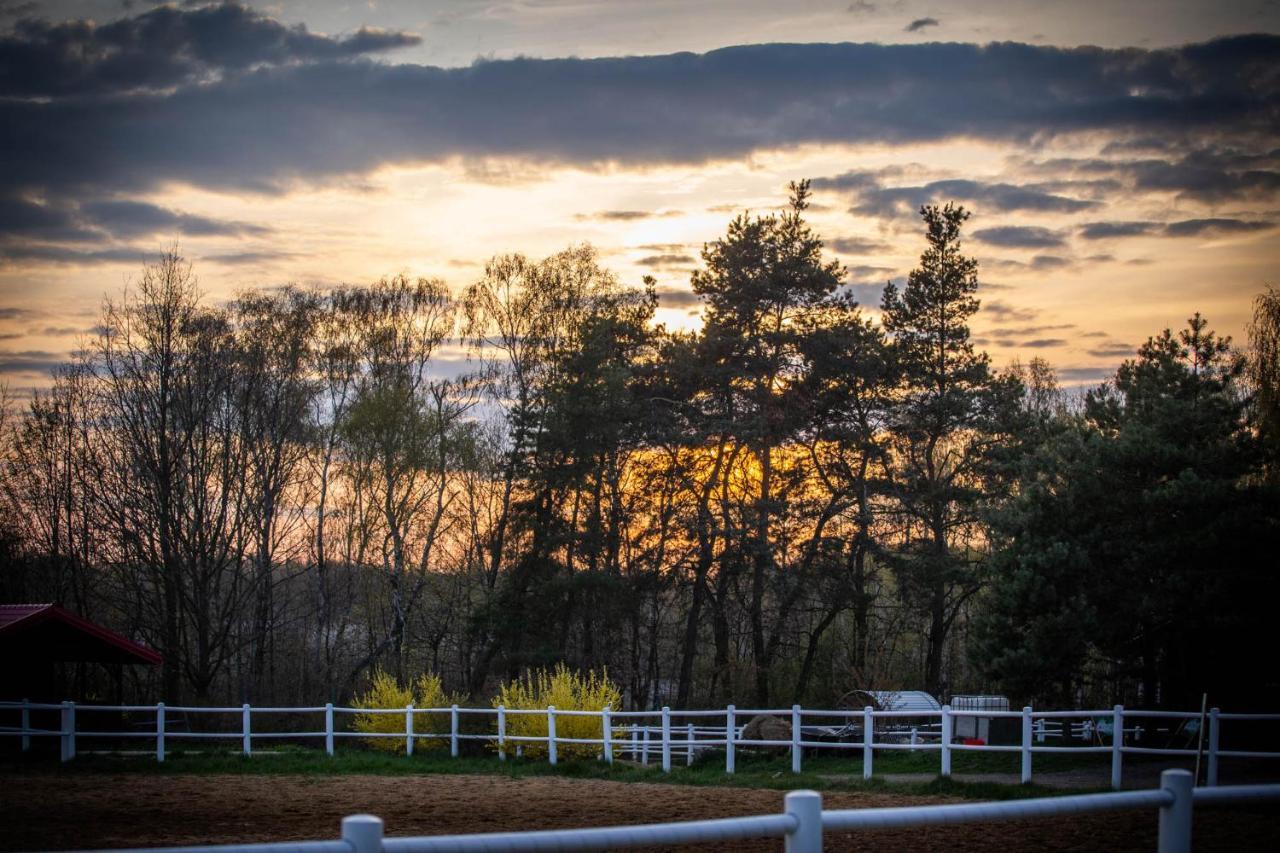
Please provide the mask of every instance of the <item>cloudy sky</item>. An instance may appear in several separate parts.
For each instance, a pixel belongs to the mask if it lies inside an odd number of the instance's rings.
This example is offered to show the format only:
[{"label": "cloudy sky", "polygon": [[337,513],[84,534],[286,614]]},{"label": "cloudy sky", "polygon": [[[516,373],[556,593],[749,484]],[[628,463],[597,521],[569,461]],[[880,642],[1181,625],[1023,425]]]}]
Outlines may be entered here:
[{"label": "cloudy sky", "polygon": [[884,281],[904,277],[922,248],[917,208],[926,201],[956,199],[972,210],[967,246],[982,262],[983,304],[974,333],[998,363],[1044,355],[1069,385],[1101,379],[1149,335],[1200,309],[1217,329],[1241,338],[1253,295],[1280,276],[1280,0],[1115,2],[928,0],[681,2],[677,0],[484,0],[153,4],[134,0],[0,1],[0,377],[19,395],[48,382],[48,370],[82,343],[102,305],[162,249],[178,242],[213,300],[247,287],[368,281],[395,272],[439,277],[460,290],[495,252],[547,253],[588,240],[626,283],[656,275],[667,325],[695,326],[699,308],[687,285],[702,243],[716,238],[737,210],[767,211],[784,202],[786,181],[809,176],[816,190],[812,219],[849,271],[849,284],[873,311]]}]

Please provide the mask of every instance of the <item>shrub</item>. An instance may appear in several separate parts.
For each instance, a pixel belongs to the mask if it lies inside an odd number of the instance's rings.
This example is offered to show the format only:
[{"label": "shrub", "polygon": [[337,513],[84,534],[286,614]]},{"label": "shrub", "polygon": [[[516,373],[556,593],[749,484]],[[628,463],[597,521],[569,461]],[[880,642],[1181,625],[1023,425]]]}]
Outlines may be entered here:
[{"label": "shrub", "polygon": [[[460,701],[460,696],[447,693],[444,689],[440,677],[431,673],[424,673],[410,686],[401,686],[395,678],[383,671],[376,670],[369,691],[354,698],[353,707],[369,709],[402,709],[400,714],[357,714],[354,719],[354,728],[361,733],[405,733],[404,708],[411,702],[418,708],[438,708],[447,707]],[[414,712],[414,735],[440,734],[447,735],[450,731],[450,713],[418,713]],[[404,742],[401,738],[366,738],[365,743],[378,750],[393,752],[404,750]],[[415,742],[415,748],[442,749],[448,745],[445,739],[431,738]]]},{"label": "shrub", "polygon": [[[529,672],[521,679],[504,684],[492,705],[518,710],[540,710],[545,713],[507,715],[506,731],[509,736],[546,738],[548,730],[546,707],[553,706],[558,710],[580,710],[599,711],[606,707],[617,709],[621,702],[621,693],[617,686],[608,680],[607,671],[583,674],[572,672],[561,663],[551,671],[543,669]],[[600,718],[580,716],[556,716],[556,738],[602,738],[602,722]],[[593,757],[601,752],[601,747],[593,744],[573,744],[557,743],[557,755],[568,757]],[[506,748],[513,752],[513,746],[522,746],[524,755],[532,757],[545,756],[548,750],[545,743],[517,741]],[[496,740],[491,744],[496,748]]]}]

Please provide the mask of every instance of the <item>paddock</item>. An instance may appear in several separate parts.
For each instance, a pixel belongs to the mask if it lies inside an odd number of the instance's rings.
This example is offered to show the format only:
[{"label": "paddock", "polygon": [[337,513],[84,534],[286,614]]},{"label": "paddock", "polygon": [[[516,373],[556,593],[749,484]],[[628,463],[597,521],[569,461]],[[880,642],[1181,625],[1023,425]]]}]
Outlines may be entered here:
[{"label": "paddock", "polygon": [[[0,771],[1,850],[110,848],[191,844],[295,841],[336,837],[341,817],[358,811],[383,817],[389,837],[396,836],[608,826],[772,813],[781,809],[784,791],[547,777],[515,779],[492,775],[373,776],[369,775],[185,775],[87,772],[28,768]],[[1157,820],[1153,811],[1088,814],[1028,821],[827,834],[824,850],[841,851],[904,849],[915,851],[1080,851],[1105,849],[1149,853],[1155,849]],[[1271,804],[1196,812],[1196,851],[1259,851],[1280,849],[1280,835]],[[826,791],[823,796],[828,808],[864,808],[961,802],[955,798],[872,791]],[[680,848],[701,851],[778,851],[782,845],[777,839]]]}]

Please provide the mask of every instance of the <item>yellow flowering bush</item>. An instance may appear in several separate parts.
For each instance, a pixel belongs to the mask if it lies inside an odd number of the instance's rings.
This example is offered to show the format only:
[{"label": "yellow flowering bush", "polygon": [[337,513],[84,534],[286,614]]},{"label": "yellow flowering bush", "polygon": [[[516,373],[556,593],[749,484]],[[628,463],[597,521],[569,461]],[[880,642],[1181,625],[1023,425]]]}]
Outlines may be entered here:
[{"label": "yellow flowering bush", "polygon": [[[550,671],[541,669],[529,672],[521,679],[504,684],[493,701],[494,708],[541,710],[539,714],[507,714],[506,719],[507,736],[536,737],[546,738],[548,730],[546,708],[553,705],[557,711],[578,710],[599,711],[606,707],[620,709],[621,691],[609,679],[605,670],[583,674],[570,671],[565,665],[560,664]],[[556,738],[602,738],[602,720],[597,717],[556,715]],[[557,743],[557,755],[565,757],[593,757],[601,753],[600,745]],[[517,741],[507,743],[507,752],[514,754],[516,745],[522,747],[524,756],[536,757],[548,755],[546,743]]]},{"label": "yellow flowering bush", "polygon": [[[460,696],[446,693],[440,677],[431,673],[423,673],[412,685],[401,686],[395,678],[383,671],[376,670],[369,690],[355,698],[352,707],[372,709],[402,709],[398,714],[356,714],[353,723],[356,731],[367,733],[405,733],[404,708],[411,702],[418,708],[446,708],[460,701]],[[450,734],[450,714],[446,712],[432,713],[414,713],[414,734]],[[403,739],[378,737],[365,739],[365,743],[376,749],[391,752],[404,751]],[[431,738],[415,742],[415,748],[444,749],[448,747],[447,739]]]}]

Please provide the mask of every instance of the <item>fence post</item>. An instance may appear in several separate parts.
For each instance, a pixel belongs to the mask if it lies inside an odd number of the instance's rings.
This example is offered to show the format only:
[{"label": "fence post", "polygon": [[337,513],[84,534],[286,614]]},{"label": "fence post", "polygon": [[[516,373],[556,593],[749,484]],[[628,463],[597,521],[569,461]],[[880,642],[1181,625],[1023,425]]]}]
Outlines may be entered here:
[{"label": "fence post", "polygon": [[650,728],[646,721],[643,731],[642,749],[641,753],[642,759],[642,765],[648,766],[649,762]]},{"label": "fence post", "polygon": [[725,730],[726,748],[726,773],[731,774],[735,773],[735,757],[736,723],[735,717],[736,711],[735,705],[731,704],[726,707],[726,726]]},{"label": "fence post", "polygon": [[663,706],[661,713],[661,722],[662,744],[661,750],[662,762],[662,769],[664,773],[669,773],[671,768],[670,714],[670,710],[669,706]]},{"label": "fence post", "polygon": [[791,768],[793,773],[800,773],[802,761],[801,734],[801,706],[797,704],[792,706],[791,717]]},{"label": "fence post", "polygon": [[554,766],[557,762],[556,725],[555,710],[554,706],[548,706],[547,712],[548,734],[547,738],[548,744],[548,753],[549,763]]},{"label": "fence post", "polygon": [[610,765],[613,763],[613,751],[611,721],[611,711],[610,707],[606,705],[601,711],[602,733],[602,748],[604,761]]},{"label": "fence post", "polygon": [[1033,722],[1032,715],[1033,709],[1029,706],[1024,706],[1022,710],[1021,727],[1021,784],[1029,784],[1032,779],[1032,730]]},{"label": "fence post", "polygon": [[686,766],[691,766],[694,758],[694,749],[693,745],[695,737],[694,723],[688,723],[686,729],[687,734],[686,739]]},{"label": "fence post", "polygon": [[414,721],[413,717],[414,709],[414,705],[412,702],[407,704],[405,714],[406,756],[413,756],[415,736],[414,735]]},{"label": "fence post", "polygon": [[1193,812],[1192,795],[1193,781],[1191,772],[1184,769],[1171,769],[1161,772],[1161,789],[1173,794],[1173,803],[1160,807],[1158,827],[1158,853],[1191,853],[1192,818]]},{"label": "fence post", "polygon": [[459,754],[459,714],[457,704],[451,705],[450,732],[450,741],[451,757],[457,758]]},{"label": "fence post", "polygon": [[912,726],[910,734],[910,744],[912,748],[911,752],[916,752],[915,748],[918,744],[918,727]]},{"label": "fence post", "polygon": [[951,709],[949,705],[943,705],[941,709],[941,764],[940,775],[944,777],[951,777],[951,752],[950,748],[952,737],[953,720],[951,716]]},{"label": "fence post", "polygon": [[1111,785],[1113,789],[1118,790],[1122,787],[1123,747],[1123,705],[1118,704],[1113,707],[1113,733],[1111,779]]},{"label": "fence post", "polygon": [[326,703],[325,710],[325,747],[327,755],[334,756],[334,708],[333,703]]},{"label": "fence post", "polygon": [[784,798],[784,807],[785,813],[794,817],[797,823],[795,830],[785,836],[785,853],[821,853],[823,842],[822,819],[822,798],[819,792],[811,790],[798,790],[787,793]]},{"label": "fence post", "polygon": [[1044,743],[1046,739],[1046,720],[1043,717],[1035,722],[1036,740],[1037,743]]},{"label": "fence post", "polygon": [[873,768],[874,718],[872,706],[865,706],[863,713],[864,730],[863,735],[863,778],[868,779],[872,778]]},{"label": "fence post", "polygon": [[242,753],[245,755],[251,755],[251,707],[248,703],[242,704]]},{"label": "fence post", "polygon": [[499,704],[497,711],[498,745],[498,756],[501,761],[505,761],[507,757],[505,748],[506,734],[506,722],[505,707]]},{"label": "fence post", "polygon": [[380,818],[370,815],[353,815],[341,819],[341,832],[342,840],[348,843],[352,849],[353,853],[381,853],[383,838],[383,822]]},{"label": "fence post", "polygon": [[164,762],[165,758],[165,729],[166,725],[165,716],[165,706],[163,702],[159,702],[156,707],[156,758],[158,762]]},{"label": "fence post", "polygon": [[1206,783],[1207,787],[1216,787],[1218,783],[1220,737],[1220,708],[1211,708],[1209,713],[1208,754],[1207,760]]},{"label": "fence post", "polygon": [[21,748],[23,752],[29,752],[31,747],[30,724],[30,710],[28,706],[29,699],[25,698],[22,700],[21,719],[21,725],[23,732],[21,743]]},{"label": "fence post", "polygon": [[61,717],[61,761],[66,762],[72,760],[75,756],[75,710],[74,703],[65,700],[62,704]]}]

